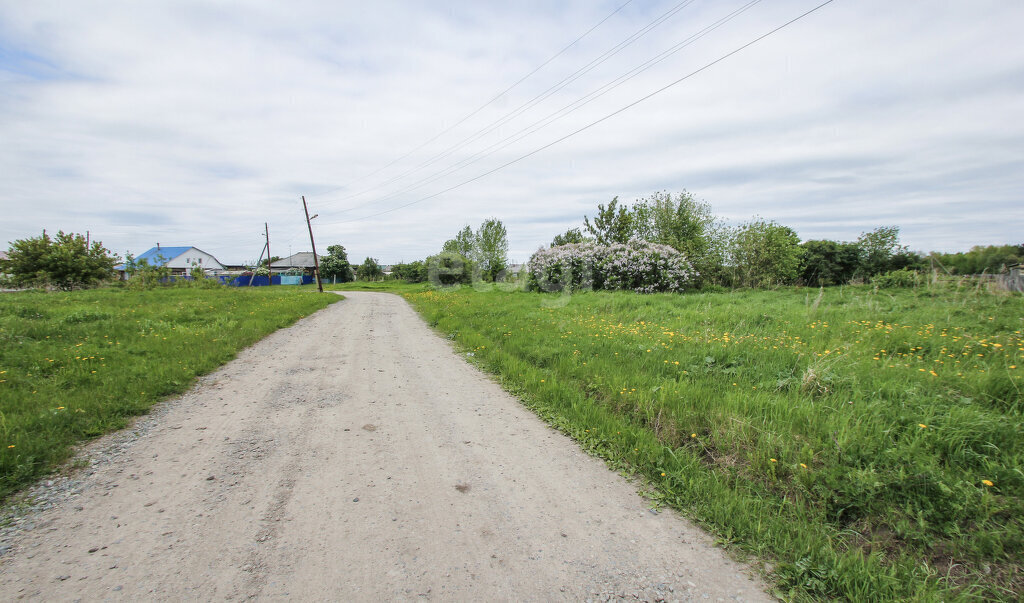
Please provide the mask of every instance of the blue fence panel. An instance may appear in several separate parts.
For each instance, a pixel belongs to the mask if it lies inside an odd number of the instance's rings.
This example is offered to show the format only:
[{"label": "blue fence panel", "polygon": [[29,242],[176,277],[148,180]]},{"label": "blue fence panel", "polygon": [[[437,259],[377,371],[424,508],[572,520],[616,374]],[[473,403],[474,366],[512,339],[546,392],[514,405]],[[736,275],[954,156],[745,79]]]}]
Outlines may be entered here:
[{"label": "blue fence panel", "polygon": [[241,275],[231,282],[231,285],[243,287],[250,286],[266,286],[269,284],[267,276],[253,275]]},{"label": "blue fence panel", "polygon": [[259,275],[242,275],[228,281],[231,277],[220,277],[226,285],[240,287],[253,286],[284,285],[304,285],[314,283],[314,277],[305,275],[301,276],[274,275],[272,283],[268,282],[268,277]]}]

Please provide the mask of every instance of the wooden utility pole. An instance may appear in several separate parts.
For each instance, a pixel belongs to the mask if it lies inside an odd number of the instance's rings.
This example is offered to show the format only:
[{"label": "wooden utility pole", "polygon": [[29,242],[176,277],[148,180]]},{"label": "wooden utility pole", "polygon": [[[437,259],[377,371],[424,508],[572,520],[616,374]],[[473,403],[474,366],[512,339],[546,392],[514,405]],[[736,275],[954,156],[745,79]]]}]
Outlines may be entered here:
[{"label": "wooden utility pole", "polygon": [[261,251],[261,255],[260,255],[256,265],[253,270],[249,281],[248,286],[253,286],[253,282],[255,279],[256,273],[258,270],[259,265],[262,261],[264,252],[266,251],[267,247],[266,242],[264,247]]},{"label": "wooden utility pole", "polygon": [[323,292],[319,269],[319,265],[311,225],[311,219],[308,212],[308,207],[303,194],[302,199],[308,228],[313,252],[315,269],[315,275],[319,292]]},{"label": "wooden utility pole", "polygon": [[268,260],[268,286],[272,285],[272,256],[270,252],[269,235],[269,231],[267,222],[265,222],[265,226],[266,248]]}]

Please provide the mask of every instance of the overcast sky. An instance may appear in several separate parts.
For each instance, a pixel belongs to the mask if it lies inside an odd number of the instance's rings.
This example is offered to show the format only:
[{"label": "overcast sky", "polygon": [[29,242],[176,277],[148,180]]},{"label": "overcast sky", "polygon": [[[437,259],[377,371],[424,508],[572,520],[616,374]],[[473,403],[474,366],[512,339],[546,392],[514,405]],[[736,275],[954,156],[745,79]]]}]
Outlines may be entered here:
[{"label": "overcast sky", "polygon": [[0,245],[47,231],[89,232],[117,254],[141,253],[154,245],[193,245],[231,264],[257,258],[268,221],[274,256],[310,249],[299,195],[308,200],[318,245],[344,244],[354,262],[371,255],[386,263],[423,259],[464,226],[495,216],[508,226],[511,258],[520,261],[616,195],[626,203],[659,191],[689,191],[733,225],[758,215],[792,227],[805,239],[850,240],[880,225],[898,225],[904,243],[917,250],[957,251],[979,244],[1024,243],[1024,3],[1017,0],[839,0],[619,114],[489,175],[481,175],[558,140],[709,64],[818,5],[822,0],[762,0],[723,22],[747,0],[394,1],[188,2],[0,0]]}]

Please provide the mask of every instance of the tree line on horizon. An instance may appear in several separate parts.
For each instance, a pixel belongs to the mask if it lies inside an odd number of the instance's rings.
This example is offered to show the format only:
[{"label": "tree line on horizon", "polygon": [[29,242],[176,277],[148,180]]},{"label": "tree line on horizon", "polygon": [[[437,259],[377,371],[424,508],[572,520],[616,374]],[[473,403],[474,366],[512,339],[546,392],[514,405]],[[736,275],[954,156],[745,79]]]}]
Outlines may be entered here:
[{"label": "tree line on horizon", "polygon": [[[802,241],[793,228],[759,217],[731,227],[712,212],[711,206],[684,190],[676,195],[661,191],[627,206],[614,197],[608,204],[598,204],[595,216],[584,215],[583,224],[555,236],[548,248],[588,243],[607,245],[641,242],[667,246],[681,253],[694,269],[690,288],[739,287],[767,287],[783,285],[827,286],[870,281],[891,273],[905,280],[904,275],[929,269],[952,275],[996,274],[1024,261],[1024,244],[976,246],[965,252],[925,254],[913,251],[899,242],[899,226],[883,226],[861,234],[853,242],[824,239]],[[422,260],[394,264],[388,276],[377,259],[369,256],[359,265],[350,264],[344,245],[328,245],[327,254],[319,259],[322,277],[334,281],[398,279],[416,283],[433,280],[442,285],[480,281],[491,282],[509,279],[508,238],[506,226],[497,218],[488,218],[474,231],[468,224],[442,245],[441,251]],[[114,277],[113,266],[122,259],[105,248],[100,241],[89,241],[80,234],[59,232],[54,238],[45,233],[10,243],[7,260],[0,260],[0,287],[50,287],[67,290],[98,285]],[[266,270],[266,263],[255,270]]]},{"label": "tree line on horizon", "polygon": [[[615,197],[607,204],[598,204],[595,216],[583,216],[583,225],[554,236],[549,248],[587,243],[610,245],[639,241],[668,246],[684,254],[697,274],[690,286],[700,287],[766,287],[784,285],[828,286],[864,282],[892,273],[906,281],[906,273],[934,269],[952,275],[996,274],[1024,261],[1024,244],[976,246],[967,251],[954,253],[918,253],[899,243],[899,226],[882,226],[860,234],[855,241],[816,239],[802,242],[794,229],[758,216],[737,226],[730,226],[712,212],[711,206],[685,191],[675,195],[662,191],[626,206]],[[492,218],[474,232],[468,224],[444,244],[441,252],[423,260],[392,265],[392,278],[413,282],[427,282],[431,270],[440,271],[440,284],[469,283],[475,278],[489,282],[503,278],[508,265],[506,228],[499,220]]]},{"label": "tree line on horizon", "polygon": [[599,203],[595,217],[584,216],[582,228],[572,228],[554,237],[550,247],[591,242],[603,245],[639,240],[668,246],[684,254],[698,273],[696,286],[757,287],[800,284],[814,286],[827,286],[869,281],[875,277],[896,271],[919,271],[933,267],[954,275],[998,273],[1024,260],[1024,244],[977,246],[966,252],[920,254],[899,243],[899,226],[883,226],[862,234],[854,241],[839,241],[824,239],[801,241],[796,231],[775,221],[757,217],[732,227],[713,213],[709,204],[695,199],[691,193],[684,191],[675,195],[665,192],[656,193],[631,205],[620,204],[617,196],[606,205]]}]

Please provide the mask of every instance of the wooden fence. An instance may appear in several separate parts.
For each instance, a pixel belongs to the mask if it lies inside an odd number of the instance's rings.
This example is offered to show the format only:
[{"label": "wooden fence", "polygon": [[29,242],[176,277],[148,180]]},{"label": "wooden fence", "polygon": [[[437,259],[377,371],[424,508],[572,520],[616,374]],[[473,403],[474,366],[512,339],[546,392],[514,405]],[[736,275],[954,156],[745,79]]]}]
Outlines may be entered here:
[{"label": "wooden fence", "polygon": [[982,281],[994,283],[1001,288],[1008,291],[1024,293],[1024,275],[1020,268],[1011,268],[1007,273],[972,275],[972,278],[976,278]]}]

